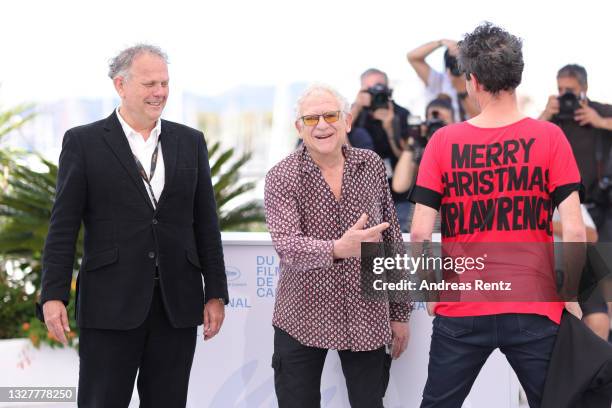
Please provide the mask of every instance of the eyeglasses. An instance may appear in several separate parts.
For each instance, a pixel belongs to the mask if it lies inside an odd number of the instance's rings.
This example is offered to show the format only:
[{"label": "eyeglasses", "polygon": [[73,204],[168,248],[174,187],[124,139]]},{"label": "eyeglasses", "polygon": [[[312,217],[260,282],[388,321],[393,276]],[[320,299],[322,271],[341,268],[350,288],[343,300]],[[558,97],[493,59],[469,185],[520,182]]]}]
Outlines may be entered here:
[{"label": "eyeglasses", "polygon": [[337,122],[340,118],[341,111],[330,111],[332,112],[327,112],[320,114],[306,115],[299,118],[303,122],[305,126],[315,126],[319,123],[320,117],[323,117],[324,121],[329,124]]}]

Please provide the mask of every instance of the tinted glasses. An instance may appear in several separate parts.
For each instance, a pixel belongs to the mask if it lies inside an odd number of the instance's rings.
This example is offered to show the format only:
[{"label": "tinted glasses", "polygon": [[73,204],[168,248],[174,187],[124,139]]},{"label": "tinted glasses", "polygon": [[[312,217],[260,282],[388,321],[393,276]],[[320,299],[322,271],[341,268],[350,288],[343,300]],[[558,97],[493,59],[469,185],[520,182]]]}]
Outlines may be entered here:
[{"label": "tinted glasses", "polygon": [[315,126],[319,123],[320,117],[323,117],[326,123],[330,124],[336,122],[340,119],[341,111],[331,111],[320,114],[306,115],[299,118],[303,122],[305,126]]}]

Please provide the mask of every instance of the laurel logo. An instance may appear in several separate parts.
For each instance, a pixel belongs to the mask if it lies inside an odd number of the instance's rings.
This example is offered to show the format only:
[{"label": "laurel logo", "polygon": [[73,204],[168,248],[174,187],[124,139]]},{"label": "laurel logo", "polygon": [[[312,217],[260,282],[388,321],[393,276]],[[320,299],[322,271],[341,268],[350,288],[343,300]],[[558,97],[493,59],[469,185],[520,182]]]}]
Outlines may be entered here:
[{"label": "laurel logo", "polygon": [[236,280],[240,278],[241,276],[241,272],[238,268],[231,266],[226,266],[226,274],[228,282],[231,282]]}]

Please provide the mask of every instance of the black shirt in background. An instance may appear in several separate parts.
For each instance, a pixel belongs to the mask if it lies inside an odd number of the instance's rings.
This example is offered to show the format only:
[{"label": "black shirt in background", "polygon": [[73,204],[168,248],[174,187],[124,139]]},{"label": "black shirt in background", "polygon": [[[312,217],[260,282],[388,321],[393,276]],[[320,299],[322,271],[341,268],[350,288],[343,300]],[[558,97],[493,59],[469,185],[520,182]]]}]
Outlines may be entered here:
[{"label": "black shirt in background", "polygon": [[[391,166],[392,171],[397,164],[398,158],[394,155],[389,143],[387,134],[383,127],[382,122],[372,117],[372,111],[363,108],[358,117],[353,123],[353,129],[364,128],[368,132],[372,139],[374,146],[374,150],[383,160],[386,166]],[[392,102],[394,110],[393,126],[394,126],[396,143],[399,147],[399,140],[408,135],[408,118],[410,114],[408,110]],[[391,191],[392,197],[394,202],[403,202],[408,201],[408,192],[399,194]],[[388,182],[391,183],[391,178]]]},{"label": "black shirt in background", "polygon": [[[593,191],[599,180],[600,172],[604,170],[610,159],[610,150],[612,146],[612,131],[596,128],[589,125],[585,126],[581,126],[576,122],[572,120],[559,120],[555,115],[550,121],[561,127],[567,138],[572,148],[586,192],[585,201],[589,202],[592,196]],[[588,105],[595,110],[603,117],[612,117],[612,105],[598,103],[589,100]]]}]

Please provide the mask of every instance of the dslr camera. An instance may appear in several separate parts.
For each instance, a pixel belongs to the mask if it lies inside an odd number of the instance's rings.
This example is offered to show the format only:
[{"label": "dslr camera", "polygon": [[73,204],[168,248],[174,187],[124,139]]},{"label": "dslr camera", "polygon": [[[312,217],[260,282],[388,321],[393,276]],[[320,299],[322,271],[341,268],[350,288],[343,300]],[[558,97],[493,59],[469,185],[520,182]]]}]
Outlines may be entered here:
[{"label": "dslr camera", "polygon": [[380,108],[388,108],[388,102],[390,101],[392,94],[392,89],[389,89],[386,85],[382,84],[377,84],[367,89],[367,91],[371,96],[371,103],[369,107],[370,110],[373,111]]},{"label": "dslr camera", "polygon": [[556,117],[560,120],[568,120],[573,121],[574,117],[575,111],[581,107],[580,102],[581,99],[572,92],[569,91],[558,97],[559,105],[559,112]]},{"label": "dslr camera", "polygon": [[421,160],[424,150],[429,140],[434,133],[441,128],[447,125],[443,120],[439,118],[439,111],[435,110],[431,110],[431,119],[422,122],[419,117],[409,117],[408,122],[408,138],[412,138],[414,142],[412,143],[413,156],[415,163],[419,164]]},{"label": "dslr camera", "polygon": [[461,71],[458,65],[458,61],[456,56],[450,54],[449,50],[447,49],[444,54],[444,59],[445,67],[450,70],[451,75],[458,77],[461,75]]}]

